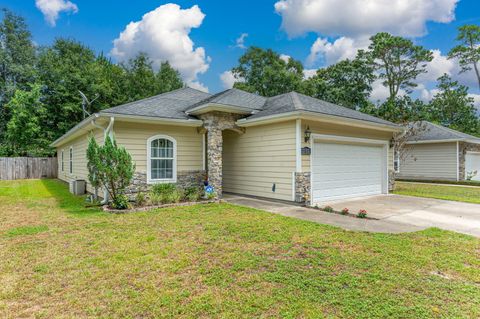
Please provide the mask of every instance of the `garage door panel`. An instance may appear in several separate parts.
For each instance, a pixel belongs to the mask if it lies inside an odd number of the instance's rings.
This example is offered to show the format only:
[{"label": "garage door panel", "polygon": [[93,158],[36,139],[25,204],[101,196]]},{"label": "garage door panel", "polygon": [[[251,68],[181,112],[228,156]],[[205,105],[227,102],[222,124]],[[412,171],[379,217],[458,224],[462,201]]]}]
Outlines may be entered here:
[{"label": "garage door panel", "polygon": [[314,147],[312,166],[312,189],[313,201],[316,202],[377,194],[381,194],[383,189],[383,170],[385,158],[383,146],[361,144],[342,144],[331,142],[315,142]]}]

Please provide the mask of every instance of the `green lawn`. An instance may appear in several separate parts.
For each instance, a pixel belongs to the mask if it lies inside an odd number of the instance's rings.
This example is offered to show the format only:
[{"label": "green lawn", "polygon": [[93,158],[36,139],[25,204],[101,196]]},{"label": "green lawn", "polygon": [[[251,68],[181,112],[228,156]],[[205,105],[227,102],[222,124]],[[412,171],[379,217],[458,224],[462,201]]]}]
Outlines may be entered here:
[{"label": "green lawn", "polygon": [[323,317],[364,318],[480,318],[480,240],[469,236],[433,229],[415,233],[396,235],[359,233],[284,217],[257,210],[225,204],[214,204],[175,208],[123,215],[113,215],[83,207],[82,200],[68,194],[66,186],[55,180],[0,182],[0,318],[7,318],[164,318],[250,318],[254,317],[315,318]]},{"label": "green lawn", "polygon": [[428,184],[397,182],[396,185],[395,194],[432,198],[456,201],[475,203],[480,204],[480,187],[445,186],[444,185]]}]

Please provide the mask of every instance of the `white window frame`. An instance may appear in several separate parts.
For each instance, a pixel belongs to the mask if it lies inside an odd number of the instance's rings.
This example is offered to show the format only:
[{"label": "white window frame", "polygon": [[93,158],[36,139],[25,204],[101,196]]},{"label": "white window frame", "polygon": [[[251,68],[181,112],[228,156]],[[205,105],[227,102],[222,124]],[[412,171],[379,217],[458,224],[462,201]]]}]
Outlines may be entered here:
[{"label": "white window frame", "polygon": [[[159,134],[161,135],[154,135],[147,139],[147,184],[164,183],[177,183],[177,143],[175,139],[171,136],[165,135]],[[167,139],[173,143],[173,163],[172,167],[173,171],[172,174],[172,178],[168,179],[152,179],[151,174],[151,142],[157,139]],[[169,159],[168,157],[163,159]]]},{"label": "white window frame", "polygon": [[73,146],[71,146],[69,150],[69,174],[72,175],[73,173]]},{"label": "white window frame", "polygon": [[[400,173],[400,153],[399,151],[394,149],[393,152],[393,164],[395,173]],[[397,161],[397,165],[395,169],[395,164]]]},{"label": "white window frame", "polygon": [[62,149],[61,152],[61,171],[64,172],[64,149]]}]

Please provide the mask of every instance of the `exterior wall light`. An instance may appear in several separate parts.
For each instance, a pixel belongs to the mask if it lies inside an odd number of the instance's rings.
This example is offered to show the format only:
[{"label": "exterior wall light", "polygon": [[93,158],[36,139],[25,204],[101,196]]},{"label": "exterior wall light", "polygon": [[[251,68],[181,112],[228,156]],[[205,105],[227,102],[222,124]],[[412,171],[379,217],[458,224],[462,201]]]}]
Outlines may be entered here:
[{"label": "exterior wall light", "polygon": [[304,132],[304,140],[305,142],[309,142],[310,140],[311,134],[311,132],[308,125],[306,129]]}]

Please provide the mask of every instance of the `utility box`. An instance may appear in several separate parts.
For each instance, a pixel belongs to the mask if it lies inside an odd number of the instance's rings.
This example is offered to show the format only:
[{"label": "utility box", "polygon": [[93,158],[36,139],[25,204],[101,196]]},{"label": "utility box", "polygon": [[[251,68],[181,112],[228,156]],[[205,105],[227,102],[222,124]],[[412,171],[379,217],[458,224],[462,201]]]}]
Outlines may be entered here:
[{"label": "utility box", "polygon": [[75,195],[84,195],[86,191],[86,184],[85,180],[74,180],[69,183],[69,188],[71,193]]}]

